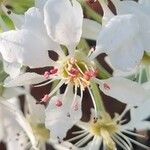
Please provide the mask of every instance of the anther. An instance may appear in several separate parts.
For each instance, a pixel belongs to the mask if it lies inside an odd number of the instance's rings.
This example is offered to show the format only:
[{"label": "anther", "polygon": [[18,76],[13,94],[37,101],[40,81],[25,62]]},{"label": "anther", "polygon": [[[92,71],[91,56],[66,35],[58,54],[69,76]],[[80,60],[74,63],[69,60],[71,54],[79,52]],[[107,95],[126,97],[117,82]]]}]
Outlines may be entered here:
[{"label": "anther", "polygon": [[78,102],[76,102],[74,106],[74,111],[78,111],[79,107]]},{"label": "anther", "polygon": [[88,82],[92,77],[96,77],[97,75],[97,71],[96,70],[92,71],[94,70],[88,70],[90,71],[85,71],[84,76],[84,80],[85,78]]},{"label": "anther", "polygon": [[79,71],[79,70],[75,68],[70,68],[72,69],[68,72],[70,73],[72,77],[76,77],[78,75]]},{"label": "anther", "polygon": [[44,77],[46,80],[49,79],[50,74],[47,70],[46,72],[45,70]]},{"label": "anther", "polygon": [[10,9],[9,11],[8,9],[7,14],[9,14],[10,16],[11,12]]},{"label": "anther", "polygon": [[57,107],[61,107],[63,104],[61,100],[57,100],[55,104]]},{"label": "anther", "polygon": [[105,90],[110,90],[110,86],[106,83],[104,83],[103,86]]},{"label": "anther", "polygon": [[58,68],[54,68],[50,69],[49,73],[50,71],[50,75],[51,73],[53,75],[57,73],[58,72]]}]

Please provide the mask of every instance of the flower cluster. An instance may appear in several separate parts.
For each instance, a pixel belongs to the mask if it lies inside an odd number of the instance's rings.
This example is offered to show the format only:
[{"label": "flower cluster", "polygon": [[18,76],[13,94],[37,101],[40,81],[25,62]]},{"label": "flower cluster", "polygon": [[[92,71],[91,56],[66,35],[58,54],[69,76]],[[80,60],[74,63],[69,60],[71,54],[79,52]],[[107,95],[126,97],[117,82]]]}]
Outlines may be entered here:
[{"label": "flower cluster", "polygon": [[[150,39],[150,21],[149,17],[150,13],[150,0],[139,0],[139,2],[114,0],[109,1],[105,0],[94,0],[89,3],[101,5],[103,12],[103,16],[101,16],[90,8],[85,1],[79,0],[35,0],[34,6],[25,11],[24,14],[16,14],[12,6],[6,1],[0,2],[1,6],[0,8],[7,19],[9,18],[13,24],[13,29],[9,28],[4,18],[0,16],[0,25],[1,29],[0,38],[0,50],[1,56],[0,75],[1,81],[0,92],[1,96],[0,101],[0,114],[1,118],[0,131],[0,140],[7,143],[7,149],[16,149],[20,150],[33,149],[46,149],[45,144],[50,144],[56,149],[67,150],[71,149],[76,150],[98,150],[103,147],[104,150],[117,150],[119,145],[124,150],[134,150],[134,144],[145,149],[149,149],[149,147],[130,137],[146,138],[137,131],[150,129],[150,123],[148,119],[150,112],[149,106],[150,102],[150,69],[149,65]],[[110,98],[109,102],[112,107],[111,99],[115,99],[117,103],[123,103],[125,106],[121,113],[113,109],[114,114],[110,113],[104,104],[105,99],[104,95]],[[93,106],[91,109],[90,119],[87,123],[82,117],[84,116],[83,103],[89,104],[84,97],[88,93]],[[113,70],[112,75],[103,67],[98,56],[103,53],[107,54],[105,61]],[[31,89],[37,90],[37,88],[41,89],[42,98],[36,100],[31,94]],[[67,138],[68,131],[74,126],[79,127],[79,131],[72,132],[73,137]],[[24,95],[25,102],[21,106],[18,96]],[[42,88],[48,85],[51,85],[47,92],[43,92]],[[115,14],[109,6],[109,2],[115,7]],[[34,70],[40,70],[44,70],[41,75]],[[99,22],[92,16],[98,16]],[[20,106],[24,107],[23,112]]]}]

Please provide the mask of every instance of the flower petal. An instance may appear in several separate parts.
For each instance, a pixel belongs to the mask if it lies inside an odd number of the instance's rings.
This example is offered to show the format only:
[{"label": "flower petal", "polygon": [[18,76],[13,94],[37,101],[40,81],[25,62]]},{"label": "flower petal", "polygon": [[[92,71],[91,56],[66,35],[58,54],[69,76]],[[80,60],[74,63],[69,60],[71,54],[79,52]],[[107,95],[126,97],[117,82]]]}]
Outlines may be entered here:
[{"label": "flower petal", "polygon": [[138,2],[139,4],[148,5],[150,4],[150,1],[148,0],[139,0]]},{"label": "flower petal", "polygon": [[[111,62],[114,67],[117,67],[117,69],[120,69],[126,70],[135,66],[139,61],[143,55],[144,50],[141,43],[139,32],[139,26],[136,17],[132,15],[120,15],[112,18],[102,29],[99,35],[97,42],[96,50],[94,52],[92,58],[93,58],[100,54],[100,53],[104,53],[108,54],[111,58],[110,59],[114,60],[113,58],[118,55],[119,56],[115,58],[114,64]],[[126,58],[128,57],[130,58],[129,61],[124,61],[129,59]],[[120,61],[122,64],[120,65],[118,62]],[[130,49],[131,51],[131,56],[130,53]],[[125,31],[129,30],[128,31],[128,32]],[[120,67],[121,66],[122,66],[122,68]]]},{"label": "flower petal", "polygon": [[5,83],[4,81],[4,86],[7,87],[21,86],[26,85],[37,84],[41,82],[45,81],[45,78],[41,75],[34,73],[25,73],[20,75],[15,78],[11,79],[10,77],[6,78]]},{"label": "flower petal", "polygon": [[[144,49],[144,50],[149,52],[150,50],[150,42],[149,44],[150,34],[149,35],[150,31],[149,29],[150,23],[150,19],[149,14],[150,16],[150,10],[149,5],[141,4],[136,3],[138,2],[130,1],[119,1],[117,2],[114,0],[114,3],[116,7],[117,11],[117,12],[119,15],[126,14],[131,14],[136,16],[140,25],[140,33],[141,31],[140,35],[143,43]],[[141,1],[140,3],[142,3]]]},{"label": "flower petal", "polygon": [[11,78],[13,78],[17,76],[21,73],[21,69],[22,65],[18,63],[13,62],[15,63],[11,63],[4,61],[3,60],[4,69],[6,73],[10,75]]},{"label": "flower petal", "polygon": [[15,97],[17,97],[26,93],[25,90],[24,90],[20,88],[16,88],[12,87],[14,88],[4,88],[3,95],[2,93],[2,98],[0,99],[9,99]]},{"label": "flower petal", "polygon": [[[49,58],[48,54],[48,50],[60,50],[60,46],[54,42],[48,37],[41,13],[40,13],[39,9],[32,7],[34,8],[30,8],[25,14],[25,18],[23,26],[22,24],[22,29],[17,31],[11,31],[5,32],[0,35],[0,45],[1,49],[0,50],[4,59],[9,62],[17,62],[30,67],[37,68],[41,67],[50,66],[53,61]],[[41,61],[36,61],[39,60]]]},{"label": "flower petal", "polygon": [[95,21],[93,21],[89,19],[85,19],[87,18],[83,19],[82,35],[83,38],[92,40],[96,40],[98,36],[98,34],[101,29],[101,25]]},{"label": "flower petal", "polygon": [[139,121],[143,121],[149,118],[150,116],[150,111],[149,107],[150,103],[150,99],[146,99],[148,100],[142,104],[137,108],[135,108],[131,109],[131,120]]},{"label": "flower petal", "polygon": [[35,7],[39,8],[42,12],[44,6],[47,1],[48,0],[35,0]]},{"label": "flower petal", "polygon": [[29,94],[27,94],[26,97],[26,99],[28,103],[29,111],[30,119],[32,122],[32,124],[44,124],[45,122],[45,109],[44,105],[40,105],[36,104],[36,101],[34,97]]},{"label": "flower petal", "polygon": [[130,106],[138,106],[142,104],[143,102],[147,100],[149,96],[149,92],[146,90],[139,84],[130,80],[124,78],[118,77],[114,77],[104,80],[102,80],[98,83],[100,84],[100,88],[103,92],[103,93],[116,99],[120,101],[129,105]]},{"label": "flower petal", "polygon": [[115,69],[121,70],[124,71],[130,71],[132,70],[139,65],[142,59],[144,53],[144,49],[142,45],[141,40],[137,37],[127,43],[122,44],[122,48],[121,46],[120,49],[116,50],[113,54],[113,52],[107,56],[110,58],[110,61]]},{"label": "flower petal", "polygon": [[[8,62],[16,62],[32,67],[39,67],[50,66],[52,62],[49,57],[48,55],[47,49],[47,45],[45,45],[44,41],[41,41],[41,37],[38,37],[28,30],[22,30],[18,31],[11,31],[5,32],[0,35],[0,50],[4,59]],[[39,60],[41,61],[38,61]]]},{"label": "flower petal", "polygon": [[15,120],[19,123],[17,124],[21,126],[19,127],[22,127],[30,139],[32,144],[35,149],[36,149],[37,143],[37,141],[33,133],[32,129],[30,125],[23,115],[21,111],[17,108],[16,107],[15,105],[10,103],[11,102],[4,101],[0,101],[0,105],[5,109],[7,110],[7,113],[11,114],[13,119]]},{"label": "flower petal", "polygon": [[72,92],[68,92],[68,94],[64,96],[62,93],[62,95],[58,95],[53,97],[52,98],[49,103],[48,107],[46,109],[46,121],[45,123],[47,128],[50,129],[50,133],[51,132],[53,137],[55,138],[60,137],[58,138],[63,139],[66,135],[67,131],[76,123],[80,120],[82,115],[81,108],[81,99],[78,95],[76,98],[76,104],[73,103],[74,94]]},{"label": "flower petal", "polygon": [[67,46],[69,50],[74,50],[75,47],[78,43],[80,39],[82,32],[82,28],[83,14],[82,9],[79,3],[75,0],[69,1],[71,0],[48,0],[45,5],[44,10],[45,23],[47,30],[49,36],[55,41],[63,45]]}]

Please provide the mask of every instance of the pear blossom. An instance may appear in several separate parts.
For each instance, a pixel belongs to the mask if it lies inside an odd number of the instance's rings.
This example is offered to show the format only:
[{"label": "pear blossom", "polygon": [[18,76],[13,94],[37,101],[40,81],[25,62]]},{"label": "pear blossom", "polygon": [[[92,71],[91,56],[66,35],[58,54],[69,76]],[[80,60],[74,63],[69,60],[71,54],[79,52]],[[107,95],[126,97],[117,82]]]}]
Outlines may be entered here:
[{"label": "pear blossom", "polygon": [[106,53],[108,56],[113,67],[119,70],[126,71],[130,71],[138,65],[139,65],[142,59],[144,52],[144,51],[149,52],[150,47],[149,46],[149,12],[146,11],[146,7],[148,7],[148,5],[144,5],[145,1],[141,1],[140,4],[136,2],[132,1],[128,1],[112,0],[115,6],[117,11],[117,15],[114,15],[108,7],[106,3],[102,0],[100,2],[103,8],[104,14],[102,21],[102,28],[99,33],[99,37],[97,38],[97,42],[96,49],[91,58],[93,59],[101,53]]},{"label": "pear blossom", "polygon": [[[86,147],[83,148],[90,150],[94,149],[95,150],[99,150],[100,146],[104,145],[103,146],[103,149],[106,149],[117,150],[117,147],[115,146],[119,145],[122,149],[126,150],[128,149],[129,150],[133,149],[132,143],[137,145],[145,149],[149,149],[149,147],[144,145],[133,139],[128,136],[132,136],[137,137],[144,138],[144,136],[133,132],[131,131],[135,128],[139,126],[138,125],[140,121],[135,122],[134,117],[136,118],[136,115],[132,115],[131,120],[127,123],[124,122],[127,121],[123,119],[124,115],[123,116],[124,112],[120,115],[116,114],[115,115],[113,118],[106,112],[101,112],[101,114],[100,115],[96,113],[92,110],[91,118],[89,122],[79,122],[78,125],[82,130],[74,132],[75,136],[71,139],[69,139],[69,141],[73,141],[78,139],[78,141],[75,145],[75,146],[80,147],[89,142]],[[143,124],[143,130],[146,127],[144,123]],[[92,138],[93,138],[90,142],[88,141]],[[131,124],[133,123],[133,125],[131,128]],[[145,121],[141,121],[141,123],[143,122]]]},{"label": "pear blossom", "polygon": [[[0,35],[0,50],[2,55],[5,60],[11,63],[17,62],[17,63],[28,66],[31,68],[50,67],[43,75],[28,72],[20,75],[12,79],[8,77],[5,81],[5,86],[9,87],[42,83],[34,87],[44,86],[55,81],[59,81],[58,83],[50,93],[44,95],[40,103],[45,104],[49,103],[46,109],[46,115],[45,124],[52,134],[52,136],[60,141],[65,137],[67,132],[73,125],[79,121],[82,115],[81,107],[84,90],[87,88],[93,101],[94,108],[96,109],[95,99],[91,90],[91,82],[95,82],[105,94],[110,96],[126,104],[130,107],[137,106],[147,99],[148,95],[148,91],[144,90],[140,85],[127,79],[119,78],[112,78],[105,80],[101,80],[97,78],[97,68],[96,64],[90,60],[91,51],[88,56],[86,55],[76,48],[82,35],[88,36],[92,32],[82,34],[83,22],[83,13],[80,5],[77,1],[61,0],[63,1],[55,0],[49,0],[44,3],[43,8],[38,8],[34,7],[25,12],[23,24],[18,29],[5,32]],[[52,50],[60,56],[57,61],[52,60],[48,55],[48,50]],[[59,89],[65,84],[66,86],[65,93],[59,93]],[[63,50],[63,46],[67,47],[68,53],[67,56]],[[77,93],[78,88],[80,89],[80,97]],[[93,25],[99,27],[94,22]],[[89,31],[93,31],[92,27]],[[53,95],[57,92],[56,96]],[[59,12],[57,8],[57,7],[59,7]],[[130,16],[128,17],[130,21]],[[129,26],[131,25],[129,21]],[[47,82],[40,83],[44,81]]]}]

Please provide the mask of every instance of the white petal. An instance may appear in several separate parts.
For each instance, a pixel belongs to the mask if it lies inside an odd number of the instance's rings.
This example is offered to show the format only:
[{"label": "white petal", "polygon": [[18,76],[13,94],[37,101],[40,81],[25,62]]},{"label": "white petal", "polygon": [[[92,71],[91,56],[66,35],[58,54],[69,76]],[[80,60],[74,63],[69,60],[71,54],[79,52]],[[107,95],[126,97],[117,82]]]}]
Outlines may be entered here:
[{"label": "white petal", "polygon": [[47,1],[48,0],[35,0],[35,7],[39,8],[42,12],[44,6]]},{"label": "white petal", "polygon": [[150,122],[148,121],[132,121],[127,124],[123,125],[122,124],[122,129],[128,130],[132,130],[136,129],[137,131],[141,131],[145,130],[143,131],[148,130],[150,129]]},{"label": "white petal", "polygon": [[98,39],[97,38],[97,43],[95,52],[93,53],[93,57],[96,57],[98,54],[103,53],[109,54],[114,53],[121,48],[126,46],[130,41],[134,41],[135,38],[138,38],[139,34],[139,25],[135,16],[131,15],[119,15],[114,17],[102,28],[102,29],[100,32]]},{"label": "white petal", "polygon": [[[96,51],[93,53],[93,57],[97,56],[98,54],[103,52],[107,54],[110,58],[110,61],[113,67],[117,69],[125,71],[129,71],[131,69],[136,67],[140,62],[140,61],[142,58],[144,51],[140,37],[140,35],[138,23],[135,16],[131,15],[121,15],[112,18],[105,27],[103,27],[99,35],[99,37],[97,41]],[[128,31],[128,32],[125,31],[129,30]]]},{"label": "white petal", "polygon": [[150,4],[150,1],[148,0],[139,0],[138,3],[140,4],[144,4],[145,5]]},{"label": "white petal", "polygon": [[18,63],[13,62],[15,63],[11,63],[4,61],[3,60],[4,68],[5,72],[10,75],[11,78],[13,78],[17,76],[21,73],[21,69],[22,65]]},{"label": "white petal", "polygon": [[[141,4],[136,3],[138,2],[130,1],[126,1],[116,2],[114,1],[116,4],[117,13],[120,14],[132,14],[136,16],[140,25],[140,32],[142,33],[140,33],[144,48],[144,50],[149,52],[150,50],[150,45],[149,41],[150,37],[150,32],[149,28],[150,24],[149,18],[150,20],[149,14],[150,16],[150,10],[149,5]],[[141,1],[140,3],[142,3]]]},{"label": "white petal", "polygon": [[[48,129],[49,129],[52,134],[52,135],[54,138],[59,137],[62,139],[66,136],[67,131],[76,123],[79,121],[82,115],[81,108],[81,99],[78,95],[76,98],[77,105],[76,106],[72,103],[73,99],[74,96],[72,92],[68,92],[68,93],[64,98],[62,93],[62,95],[52,97],[48,106],[46,109],[46,120],[45,124]],[[59,101],[63,102],[61,103],[63,104],[59,107],[55,104]]]},{"label": "white petal", "polygon": [[30,8],[25,14],[25,21],[23,27],[23,28],[31,31],[39,37],[40,37],[41,42],[45,44],[44,45],[48,48],[43,49],[46,50],[54,50],[56,51],[61,50],[60,45],[55,42],[51,40],[53,39],[50,39],[50,38],[47,34],[46,28],[44,24],[44,17],[42,15],[40,10],[34,7]]},{"label": "white petal", "polygon": [[23,74],[22,74],[18,76],[15,78],[11,79],[10,77],[6,78],[5,83],[4,81],[4,86],[7,87],[20,86],[33,84],[37,84],[41,82],[45,81],[45,78],[41,75],[34,73],[25,73]]},{"label": "white petal", "polygon": [[9,99],[13,97],[19,97],[17,96],[21,95],[25,94],[25,91],[24,90],[19,88],[13,88],[15,87],[11,88],[4,88],[3,94],[2,95],[3,99]]},{"label": "white petal", "polygon": [[136,108],[131,109],[131,120],[140,121],[142,121],[149,118],[150,116],[150,111],[149,107],[150,103],[150,99],[147,99],[147,101],[143,102],[139,107],[135,109]]},{"label": "white petal", "polygon": [[142,84],[142,85],[144,89],[150,90],[150,81],[148,81]]},{"label": "white petal", "polygon": [[60,144],[55,144],[54,147],[55,148],[58,150],[69,150],[69,149],[73,150],[77,150],[77,149],[72,143],[66,142],[64,142]]},{"label": "white petal", "polygon": [[119,70],[113,67],[111,62],[108,56],[106,56],[105,59],[106,63],[113,69],[113,76],[127,77],[130,76],[134,75],[138,70],[138,67],[135,68],[130,71],[126,72]]},{"label": "white petal", "polygon": [[101,25],[95,21],[93,21],[89,19],[85,19],[87,18],[83,19],[82,35],[83,38],[92,40],[96,40],[101,29]]},{"label": "white petal", "polygon": [[138,106],[148,99],[149,95],[149,92],[144,89],[141,85],[137,83],[127,79],[119,77],[114,77],[104,80],[102,80],[100,84],[100,88],[103,92],[103,93],[116,99],[120,101],[129,105],[130,106]]},{"label": "white petal", "polygon": [[130,71],[132,70],[139,65],[142,59],[144,53],[144,49],[142,45],[141,40],[137,37],[136,37],[127,43],[122,44],[122,47],[118,48],[115,52],[113,52],[110,54],[108,54],[109,59],[110,57],[110,62],[111,62],[113,67],[116,69],[124,71]]},{"label": "white petal", "polygon": [[27,120],[25,119],[22,113],[19,109],[16,108],[16,106],[6,101],[0,101],[0,106],[1,104],[3,108],[6,109],[8,113],[9,113],[13,116],[13,120],[14,118],[18,123],[24,130],[26,132],[30,139],[32,144],[34,145],[32,146],[36,148],[37,144],[37,140],[36,140],[31,127]]},{"label": "white petal", "polygon": [[94,137],[92,141],[87,145],[88,149],[89,150],[99,150],[102,143],[102,139],[100,138]]},{"label": "white petal", "polygon": [[59,43],[68,47],[70,51],[71,50],[74,50],[75,47],[78,43],[80,39],[82,32],[82,28],[83,14],[82,9],[79,3],[75,0],[69,1],[71,0],[48,0],[45,5],[44,10],[45,23],[48,33],[49,36],[55,41]]},{"label": "white petal", "polygon": [[50,59],[46,50],[48,50],[47,44],[45,44],[45,42],[40,39],[43,37],[38,37],[28,30],[20,30],[16,31],[9,31],[1,34],[0,37],[0,50],[4,59],[8,62],[16,62],[32,67],[39,67],[50,66],[52,62]]},{"label": "white petal", "polygon": [[26,97],[26,99],[28,103],[29,111],[30,119],[33,125],[34,124],[44,124],[45,122],[45,109],[44,105],[40,105],[36,104],[36,102],[35,98],[28,94]]},{"label": "white petal", "polygon": [[101,3],[102,8],[104,13],[102,19],[102,26],[105,26],[114,15],[107,5],[107,2],[105,0],[101,0],[100,5]]}]

